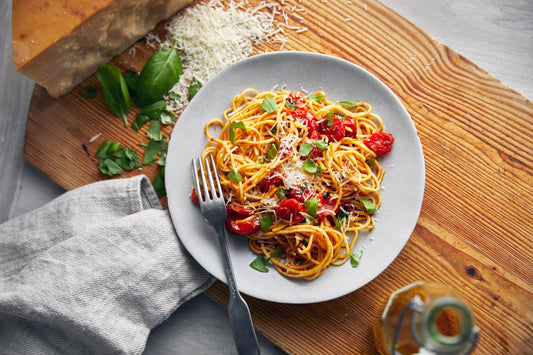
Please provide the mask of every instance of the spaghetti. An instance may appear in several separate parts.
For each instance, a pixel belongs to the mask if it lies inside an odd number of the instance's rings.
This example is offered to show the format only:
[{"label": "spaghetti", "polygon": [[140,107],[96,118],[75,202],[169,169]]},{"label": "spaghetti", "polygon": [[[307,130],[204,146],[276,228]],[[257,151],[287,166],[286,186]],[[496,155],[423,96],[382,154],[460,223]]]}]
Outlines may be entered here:
[{"label": "spaghetti", "polygon": [[[280,91],[259,93],[251,88],[233,97],[232,107],[225,111],[223,119],[210,120],[204,129],[209,141],[202,154],[202,161],[211,153],[214,158],[227,204],[228,216],[226,226],[233,232],[246,235],[253,252],[268,257],[279,272],[289,277],[311,279],[318,277],[331,265],[341,265],[349,259],[360,229],[373,230],[375,223],[373,215],[381,204],[380,185],[385,172],[375,158],[390,151],[394,138],[383,130],[382,120],[372,112],[370,104],[363,102],[330,102],[322,91],[306,98],[302,93]],[[197,200],[197,193],[193,190],[192,198]],[[222,130],[218,136],[213,135],[216,130]]]}]

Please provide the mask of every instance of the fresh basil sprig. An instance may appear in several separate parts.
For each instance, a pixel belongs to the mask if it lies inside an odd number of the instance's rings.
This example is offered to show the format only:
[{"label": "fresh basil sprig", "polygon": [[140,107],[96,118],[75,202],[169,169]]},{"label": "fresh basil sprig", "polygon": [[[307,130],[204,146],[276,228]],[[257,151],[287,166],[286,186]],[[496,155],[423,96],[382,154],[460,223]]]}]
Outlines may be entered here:
[{"label": "fresh basil sprig", "polygon": [[149,58],[140,74],[135,87],[135,100],[138,105],[142,107],[146,106],[157,101],[162,100],[172,87],[177,83],[182,72],[182,64],[175,45],[173,48],[155,53]]},{"label": "fresh basil sprig", "polygon": [[358,266],[360,261],[363,254],[363,250],[359,249],[354,249],[350,254],[350,263],[352,267],[356,267]]},{"label": "fresh basil sprig", "polygon": [[121,73],[119,68],[111,65],[100,65],[97,70],[97,77],[102,86],[106,103],[111,110],[113,112],[124,120],[125,126],[128,125],[127,117],[130,109],[131,101],[130,95],[124,78]]},{"label": "fresh basil sprig", "polygon": [[266,268],[266,264],[273,258],[279,257],[282,253],[282,248],[280,244],[274,251],[270,256],[270,257],[266,258],[262,255],[259,255],[249,266],[258,271],[266,273],[270,271]]},{"label": "fresh basil sprig", "polygon": [[276,102],[275,98],[268,96],[266,96],[263,100],[261,105],[261,109],[262,109],[269,113],[275,112],[277,108],[276,106]]},{"label": "fresh basil sprig", "polygon": [[188,99],[189,101],[192,100],[192,99],[200,89],[202,85],[201,84],[197,79],[194,79],[190,85],[188,91]]}]

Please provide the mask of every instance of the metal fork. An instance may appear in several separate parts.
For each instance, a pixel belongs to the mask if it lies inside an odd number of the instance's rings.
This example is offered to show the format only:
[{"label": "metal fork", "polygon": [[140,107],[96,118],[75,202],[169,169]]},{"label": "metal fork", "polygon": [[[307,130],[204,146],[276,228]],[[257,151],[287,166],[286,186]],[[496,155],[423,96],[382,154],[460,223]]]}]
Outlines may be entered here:
[{"label": "metal fork", "polygon": [[[225,273],[229,289],[229,297],[228,312],[233,334],[234,341],[239,354],[248,355],[259,354],[260,352],[257,337],[253,325],[250,312],[246,303],[239,293],[237,287],[227,244],[224,224],[226,219],[227,214],[226,207],[215,163],[212,155],[209,155],[209,160],[206,156],[205,163],[207,174],[205,173],[200,157],[197,164],[196,159],[193,159],[193,172],[196,190],[199,198],[200,209],[206,221],[214,227],[217,232],[225,267]],[[207,185],[206,174],[209,183]],[[202,196],[202,186],[203,188],[203,199]],[[213,181],[213,174],[215,178]],[[201,186],[199,180],[201,180]]]}]

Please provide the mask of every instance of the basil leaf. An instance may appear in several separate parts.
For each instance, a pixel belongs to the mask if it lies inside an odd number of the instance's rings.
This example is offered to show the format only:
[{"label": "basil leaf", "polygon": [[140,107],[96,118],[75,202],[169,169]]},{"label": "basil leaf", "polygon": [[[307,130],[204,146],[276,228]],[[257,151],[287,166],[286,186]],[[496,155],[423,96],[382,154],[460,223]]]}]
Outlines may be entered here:
[{"label": "basil leaf", "polygon": [[235,144],[235,129],[237,128],[241,130],[244,135],[247,135],[246,127],[242,121],[238,121],[240,122],[235,122],[230,124],[229,136],[231,144]]},{"label": "basil leaf", "polygon": [[158,120],[151,120],[150,125],[147,131],[147,134],[149,138],[156,141],[160,141],[163,140],[163,135],[160,129],[160,121]]},{"label": "basil leaf", "polygon": [[137,114],[135,119],[131,126],[131,128],[137,132],[138,132],[140,128],[144,125],[144,123],[150,120],[150,118],[149,116],[144,114],[142,112],[138,114]]},{"label": "basil leaf", "polygon": [[154,140],[150,140],[150,141],[146,147],[144,154],[143,161],[143,165],[154,165],[155,162],[157,158],[157,156],[160,150],[160,144],[158,141]]},{"label": "basil leaf", "polygon": [[240,173],[237,170],[233,169],[228,173],[228,175],[227,176],[229,180],[234,182],[237,183],[242,182],[242,177]]},{"label": "basil leaf", "polygon": [[271,129],[271,131],[270,129],[271,134],[276,134],[277,132],[277,125],[274,125]]},{"label": "basil leaf", "polygon": [[135,89],[139,78],[139,74],[137,72],[127,69],[125,75],[124,73],[124,78],[128,89],[131,95],[135,95]]},{"label": "basil leaf", "polygon": [[163,172],[159,172],[161,173],[157,174],[152,182],[152,185],[159,199],[165,196],[166,196],[166,190],[164,182],[164,176]]},{"label": "basil leaf", "polygon": [[299,155],[303,157],[304,157],[308,156],[313,149],[313,145],[306,143],[304,143],[300,145],[299,150]]},{"label": "basil leaf", "polygon": [[322,169],[313,159],[309,159],[303,163],[303,169],[308,172],[314,174],[318,175],[322,173]]},{"label": "basil leaf", "polygon": [[304,204],[304,208],[312,217],[316,217],[317,216],[318,208],[318,200],[316,197],[312,197],[308,199],[307,199]]},{"label": "basil leaf", "polygon": [[162,110],[166,109],[166,103],[163,99],[158,101],[154,102],[142,108],[141,113],[146,115],[150,117],[150,118],[154,120],[158,120],[161,116]]},{"label": "basil leaf", "polygon": [[273,220],[271,216],[267,215],[269,216],[262,217],[260,220],[260,227],[262,232],[266,232],[273,224]]},{"label": "basil leaf", "polygon": [[367,199],[363,198],[359,198],[358,200],[363,204],[365,209],[367,213],[372,214],[374,214],[376,211],[377,210],[375,204],[371,201]]},{"label": "basil leaf", "polygon": [[278,186],[277,194],[280,199],[285,199],[286,195],[286,188],[283,186]]},{"label": "basil leaf", "polygon": [[170,91],[167,95],[167,96],[169,100],[169,104],[172,108],[177,109],[179,104],[180,101],[181,103],[181,96],[173,91]]},{"label": "basil leaf", "polygon": [[142,166],[138,160],[138,155],[136,151],[131,148],[121,148],[115,155],[116,159],[115,160],[116,163],[125,170],[132,170],[133,168],[137,168]]},{"label": "basil leaf", "polygon": [[275,98],[267,96],[267,97],[264,98],[261,105],[261,109],[262,109],[270,113],[275,112],[277,108],[276,106],[276,102]]},{"label": "basil leaf", "polygon": [[326,97],[326,95],[324,94],[320,94],[318,95],[314,95],[309,97],[309,99],[314,100],[312,101],[317,101],[317,102]]},{"label": "basil leaf", "polygon": [[275,159],[277,155],[278,149],[276,144],[274,143],[272,143],[267,152],[265,156],[265,161],[269,162]]},{"label": "basil leaf", "polygon": [[138,105],[143,107],[162,99],[178,81],[182,71],[182,64],[176,49],[176,44],[173,48],[166,50],[154,53],[148,60],[140,74],[135,89],[136,95],[135,99]]},{"label": "basil leaf", "polygon": [[292,111],[296,110],[297,106],[297,105],[296,101],[294,101],[287,99],[285,103],[286,107],[291,111]]},{"label": "basil leaf", "polygon": [[201,84],[197,79],[194,79],[190,85],[189,87],[188,94],[188,99],[189,101],[192,100],[192,99],[200,89],[202,85]]},{"label": "basil leaf", "polygon": [[363,251],[360,249],[354,249],[350,254],[350,263],[352,267],[356,267],[358,266],[360,261],[363,254]]},{"label": "basil leaf", "polygon": [[350,100],[352,101],[342,101],[338,102],[339,105],[350,108],[353,108],[357,106],[357,101]]},{"label": "basil leaf", "polygon": [[307,224],[312,224],[312,223],[317,221],[315,217],[314,217],[309,214],[302,212],[299,213],[305,218]]},{"label": "basil leaf", "polygon": [[273,258],[280,257],[282,254],[283,250],[281,245],[280,244],[270,256],[268,259],[268,261]]},{"label": "basil leaf", "polygon": [[369,158],[368,159],[367,158],[365,162],[370,168],[376,161],[376,159],[374,158]]},{"label": "basil leaf", "polygon": [[259,255],[255,260],[250,263],[250,267],[258,271],[265,273],[269,272],[268,268],[266,268],[267,259],[262,255]]},{"label": "basil leaf", "polygon": [[160,118],[161,123],[166,125],[174,123],[176,121],[176,117],[174,113],[165,109],[163,109],[161,113]]},{"label": "basil leaf", "polygon": [[334,125],[334,119],[335,115],[333,111],[329,111],[326,118],[326,126],[331,127]]},{"label": "basil leaf", "polygon": [[80,91],[81,94],[86,98],[94,98],[96,95],[96,88],[93,86],[84,86]]},{"label": "basil leaf", "polygon": [[316,139],[315,142],[318,149],[321,152],[325,151],[327,149],[328,145],[324,140],[320,139]]},{"label": "basil leaf", "polygon": [[129,112],[131,101],[129,92],[125,81],[118,67],[107,65],[100,65],[97,70],[97,77],[100,82],[101,83],[107,105],[115,114],[123,119],[126,126],[128,125],[127,117]]},{"label": "basil leaf", "polygon": [[99,165],[99,169],[102,173],[110,176],[114,176],[114,175],[123,173],[123,169],[115,162],[111,159],[105,159],[101,160]]},{"label": "basil leaf", "polygon": [[120,147],[120,143],[118,142],[113,142],[105,140],[104,140],[99,147],[95,155],[98,158],[102,159],[106,159],[114,157],[117,152],[119,151]]}]

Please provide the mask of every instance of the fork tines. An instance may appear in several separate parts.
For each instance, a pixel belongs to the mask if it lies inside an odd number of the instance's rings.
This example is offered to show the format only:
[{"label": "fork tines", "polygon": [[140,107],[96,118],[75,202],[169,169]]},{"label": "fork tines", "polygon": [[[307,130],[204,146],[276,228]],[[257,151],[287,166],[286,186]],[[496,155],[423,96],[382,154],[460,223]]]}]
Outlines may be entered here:
[{"label": "fork tines", "polygon": [[[197,159],[193,159],[194,177],[197,192],[200,202],[207,201],[212,199],[223,198],[222,190],[215,163],[213,157],[210,153],[205,159],[205,163],[202,165],[201,156]],[[203,199],[201,198],[201,191],[203,191]],[[199,173],[200,178],[197,177]],[[215,179],[212,178],[214,174]],[[201,187],[200,184],[200,179],[201,181]]]}]

